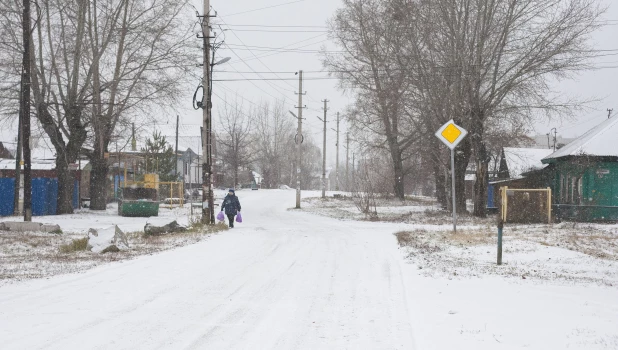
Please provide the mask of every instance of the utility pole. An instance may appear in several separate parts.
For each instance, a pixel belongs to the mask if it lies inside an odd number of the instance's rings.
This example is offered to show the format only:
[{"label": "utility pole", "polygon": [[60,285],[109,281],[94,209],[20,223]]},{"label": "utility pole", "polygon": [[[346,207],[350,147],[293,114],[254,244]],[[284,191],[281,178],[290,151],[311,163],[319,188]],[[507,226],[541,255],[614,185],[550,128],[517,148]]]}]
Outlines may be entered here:
[{"label": "utility pole", "polygon": [[322,176],[322,199],[326,198],[326,133],[327,113],[328,109],[327,105],[329,101],[327,99],[323,100],[324,104],[323,111],[324,109],[324,117],[323,121],[322,119],[318,117],[318,119],[322,120],[324,125],[323,129],[323,164],[322,171],[323,169]]},{"label": "utility pole", "polygon": [[30,7],[30,0],[23,0],[23,16],[22,25],[23,43],[24,47],[22,65],[21,91],[20,112],[23,130],[23,135],[22,142],[24,162],[24,221],[32,221],[32,202],[31,163],[30,136],[31,129],[30,118],[30,93],[31,89],[30,70],[30,34],[31,30]]},{"label": "utility pole", "polygon": [[21,213],[19,207],[20,193],[22,178],[21,172],[22,152],[22,122],[22,113],[19,113],[18,130],[18,135],[16,149],[16,164],[15,173],[14,196],[14,215],[18,217]]},{"label": "utility pole", "polygon": [[339,135],[340,115],[338,111],[337,114],[337,118],[336,139],[336,186],[335,190],[338,191],[340,190],[339,179]]},{"label": "utility pole", "polygon": [[[355,152],[353,152],[352,169],[352,182],[356,181],[355,180]],[[353,183],[352,185],[354,185]]]},{"label": "utility pole", "polygon": [[296,177],[297,181],[296,198],[296,208],[299,209],[301,208],[301,173],[302,155],[302,151],[301,147],[304,140],[302,132],[302,109],[303,111],[302,96],[304,95],[303,90],[303,71],[300,69],[298,73],[299,77],[298,107],[298,115],[297,117],[298,121],[297,134],[295,140],[297,147],[297,170]]},{"label": "utility pole", "polygon": [[553,149],[554,153],[556,151],[557,135],[557,130],[556,128],[552,128],[551,131],[553,131]]},{"label": "utility pole", "polygon": [[210,72],[211,68],[210,59],[210,7],[209,0],[204,0],[203,15],[201,23],[202,25],[203,51],[203,101],[207,101],[205,107],[203,104],[203,125],[202,132],[206,132],[206,137],[202,136],[207,142],[203,143],[202,184],[202,223],[207,224],[214,224],[214,199],[212,195],[212,160],[210,151],[212,135],[212,127],[210,111],[211,99],[210,101],[211,91],[211,81]]},{"label": "utility pole", "polygon": [[175,181],[178,181],[178,147],[179,127],[179,115],[177,115],[176,131],[175,148],[175,158],[174,156],[175,162],[175,170],[174,168]]},{"label": "utility pole", "polygon": [[349,140],[350,142],[349,136],[349,132],[347,132],[346,135],[346,174],[345,178],[346,186],[346,191],[350,192],[349,179]]}]

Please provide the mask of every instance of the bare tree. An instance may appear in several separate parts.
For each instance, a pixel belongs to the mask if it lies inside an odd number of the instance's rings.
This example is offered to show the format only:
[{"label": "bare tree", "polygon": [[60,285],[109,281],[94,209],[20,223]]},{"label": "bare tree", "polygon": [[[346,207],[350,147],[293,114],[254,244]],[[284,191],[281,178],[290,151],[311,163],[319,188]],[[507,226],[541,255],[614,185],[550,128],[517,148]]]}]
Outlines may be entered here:
[{"label": "bare tree", "polygon": [[276,101],[272,104],[267,102],[263,102],[252,111],[252,115],[255,120],[254,125],[254,147],[256,156],[255,163],[263,178],[262,187],[269,188],[276,188],[282,184],[287,183],[284,179],[291,169],[291,165],[290,158],[296,157],[293,153],[295,148],[294,141],[295,127],[293,118],[285,111],[283,101]]},{"label": "bare tree", "polygon": [[422,18],[421,22],[427,24],[433,23],[431,34],[427,36],[433,45],[426,44],[432,51],[429,62],[434,66],[445,67],[442,75],[449,74],[461,122],[471,132],[468,141],[474,158],[476,175],[474,215],[484,216],[486,207],[488,166],[490,155],[487,148],[486,135],[493,118],[511,117],[521,120],[529,120],[534,110],[539,109],[549,112],[569,113],[575,106],[571,103],[551,99],[550,80],[569,77],[571,73],[587,68],[586,63],[592,52],[588,44],[589,34],[599,26],[598,18],[603,11],[596,0],[555,0],[547,1],[523,0],[494,1],[490,0],[466,0],[450,1],[442,0],[421,7],[417,18]]},{"label": "bare tree", "polygon": [[135,119],[150,115],[156,118],[156,107],[170,105],[177,102],[182,92],[182,84],[187,76],[186,71],[194,65],[196,52],[188,50],[190,40],[193,40],[194,21],[189,19],[189,1],[158,0],[148,1],[106,0],[101,4],[94,0],[88,10],[87,27],[92,75],[92,99],[91,118],[94,137],[93,151],[90,156],[93,171],[91,173],[91,208],[97,210],[105,209],[107,196],[106,183],[108,167],[105,155],[118,125],[123,123],[123,119]]},{"label": "bare tree", "polygon": [[[154,106],[166,106],[176,102],[188,68],[194,66],[195,52],[189,51],[187,43],[193,36],[192,31],[195,21],[191,19],[187,1],[157,0],[152,1],[100,0],[70,2],[66,0],[37,0],[36,5],[36,20],[38,25],[32,39],[32,94],[37,120],[45,131],[57,154],[56,167],[59,179],[58,213],[71,213],[71,197],[73,182],[67,166],[74,163],[85,142],[92,142],[94,151],[89,154],[93,168],[91,182],[91,209],[105,209],[108,166],[105,154],[112,139],[122,133],[119,127],[130,125],[129,119],[157,118]],[[8,41],[2,43],[3,47],[12,50],[18,49],[20,40],[12,28],[16,25],[18,4],[10,0],[0,0],[3,23],[0,29]],[[12,53],[0,54],[0,74],[9,81],[20,73]],[[0,86],[0,98],[7,102],[7,111],[14,110],[15,86]]]},{"label": "bare tree", "polygon": [[[442,0],[430,1],[391,0],[381,1],[347,0],[333,19],[332,34],[344,51],[342,55],[326,55],[325,64],[338,72],[342,87],[351,89],[360,96],[355,105],[369,104],[363,126],[376,135],[384,136],[390,148],[420,150],[433,165],[438,198],[447,205],[450,185],[448,157],[432,134],[442,124],[452,118],[470,131],[469,137],[461,143],[456,152],[456,188],[463,195],[464,179],[470,158],[474,159],[476,176],[475,195],[475,216],[485,216],[490,139],[492,134],[508,129],[509,123],[500,123],[501,119],[512,120],[514,125],[531,121],[535,111],[541,110],[550,115],[567,115],[579,105],[573,101],[558,101],[551,97],[550,80],[568,78],[577,71],[588,68],[587,59],[594,55],[588,44],[589,34],[599,26],[598,18],[603,11],[597,0],[552,0],[548,1],[526,0]],[[457,206],[465,211],[465,196],[459,196]],[[391,118],[366,118],[373,115],[385,117],[390,113]],[[395,168],[396,178],[403,172]],[[372,72],[373,80],[365,79]],[[372,114],[370,108],[380,109]],[[414,143],[422,139],[422,145]]]},{"label": "bare tree", "polygon": [[218,139],[219,151],[224,163],[228,166],[232,174],[233,183],[231,183],[232,187],[236,187],[239,183],[239,176],[241,169],[248,169],[253,159],[253,153],[250,147],[252,140],[252,120],[246,115],[242,105],[237,99],[235,103],[229,103],[225,101],[219,114],[220,124],[221,125]]},{"label": "bare tree", "polygon": [[404,58],[403,53],[405,36],[400,22],[391,20],[390,12],[391,8],[382,0],[346,0],[343,7],[336,14],[330,23],[331,29],[330,36],[342,48],[343,54],[325,53],[323,62],[326,67],[334,71],[336,76],[340,78],[340,87],[345,90],[352,90],[356,95],[356,103],[357,111],[350,120],[361,127],[370,130],[380,137],[379,143],[389,150],[394,172],[393,187],[395,195],[404,200],[404,152],[415,143],[415,136],[406,125],[403,100],[403,96],[410,87],[405,71],[401,69],[400,60]]}]

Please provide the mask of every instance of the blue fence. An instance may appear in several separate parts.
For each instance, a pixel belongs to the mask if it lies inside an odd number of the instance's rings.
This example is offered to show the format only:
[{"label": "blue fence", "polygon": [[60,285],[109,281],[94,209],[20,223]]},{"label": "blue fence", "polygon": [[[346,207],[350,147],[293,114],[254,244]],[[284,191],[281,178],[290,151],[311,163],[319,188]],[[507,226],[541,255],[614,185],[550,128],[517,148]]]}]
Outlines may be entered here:
[{"label": "blue fence", "polygon": [[13,215],[14,209],[14,188],[15,182],[13,178],[0,178],[0,216],[8,216]]},{"label": "blue fence", "polygon": [[[32,216],[57,215],[58,180],[56,178],[32,178]],[[14,209],[14,188],[15,182],[14,178],[0,178],[0,216],[8,216],[13,215]],[[73,190],[72,203],[74,208],[78,208],[79,200],[78,196],[79,190],[79,182],[75,181]]]}]

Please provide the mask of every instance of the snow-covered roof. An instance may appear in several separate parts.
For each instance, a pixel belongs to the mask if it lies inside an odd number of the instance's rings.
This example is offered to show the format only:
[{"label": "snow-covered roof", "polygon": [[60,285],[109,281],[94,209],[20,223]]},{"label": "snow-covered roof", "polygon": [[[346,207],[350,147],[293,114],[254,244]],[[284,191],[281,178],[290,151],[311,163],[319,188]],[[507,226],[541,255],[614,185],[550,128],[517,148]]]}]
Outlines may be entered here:
[{"label": "snow-covered roof", "polygon": [[[31,170],[51,170],[55,169],[55,161],[51,160],[36,160],[34,158],[31,162]],[[15,166],[16,164],[14,159],[0,159],[0,170],[15,170]],[[23,170],[23,165],[22,168]]]},{"label": "snow-covered roof", "polygon": [[614,116],[593,128],[572,142],[543,159],[543,163],[548,163],[555,159],[563,157],[584,155],[595,156],[603,156],[618,157],[618,127],[618,117]]},{"label": "snow-covered roof", "polygon": [[514,148],[504,147],[504,153],[505,159],[508,167],[509,173],[511,179],[520,178],[525,173],[530,171],[542,169],[548,165],[542,163],[542,160],[553,152],[551,149],[520,148]]}]

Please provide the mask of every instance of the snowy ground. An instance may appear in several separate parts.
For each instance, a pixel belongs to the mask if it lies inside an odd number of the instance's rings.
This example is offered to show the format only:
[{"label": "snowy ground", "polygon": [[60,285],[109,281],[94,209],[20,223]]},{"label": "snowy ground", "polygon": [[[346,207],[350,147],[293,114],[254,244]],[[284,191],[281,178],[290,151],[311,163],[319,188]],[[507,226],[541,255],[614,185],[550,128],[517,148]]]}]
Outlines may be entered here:
[{"label": "snowy ground", "polygon": [[[505,256],[506,268],[526,266],[548,269],[544,257],[559,257],[572,267],[560,273],[574,275],[575,266],[592,278],[549,278],[544,274],[500,273],[492,272],[492,244],[489,223],[466,218],[460,229],[468,230],[469,237],[450,237],[442,215],[419,210],[382,209],[388,222],[359,221],[356,213],[349,209],[333,210],[336,201],[303,203],[306,209],[293,211],[294,191],[259,191],[239,191],[245,222],[237,228],[192,245],[130,260],[102,265],[85,272],[16,283],[0,287],[0,338],[5,349],[361,349],[618,349],[618,290],[615,283],[615,249],[598,249],[597,241],[614,244],[615,226],[591,226],[590,237],[580,237],[562,238],[561,229],[572,235],[571,227],[534,228],[529,240],[510,236],[514,230],[505,230]],[[338,219],[344,211],[350,213],[344,220]],[[531,251],[525,244],[543,247]],[[414,234],[407,241],[401,232]],[[427,247],[435,252],[416,252]],[[440,265],[435,261],[452,259]],[[454,265],[458,274],[450,273]]]},{"label": "snowy ground", "polygon": [[[161,226],[176,220],[181,225],[188,226],[197,221],[199,208],[195,209],[192,216],[189,203],[183,207],[161,208],[158,217],[142,218],[133,218],[117,216],[117,204],[109,204],[107,211],[98,211],[80,210],[71,215],[34,217],[34,221],[49,224],[59,224],[62,230],[62,234],[31,232],[24,233],[0,231],[0,286],[26,279],[50,277],[56,275],[84,271],[105,263],[129,259],[170,249],[201,241],[207,239],[212,230],[196,230],[186,233],[152,237],[143,235],[146,223]],[[87,251],[81,251],[64,253],[60,251],[62,246],[87,236],[88,228],[103,229],[116,224],[127,236],[131,249],[117,253],[98,254]],[[16,221],[11,217],[0,218],[0,221]],[[217,193],[217,198],[221,197],[221,193]]]}]

